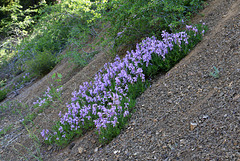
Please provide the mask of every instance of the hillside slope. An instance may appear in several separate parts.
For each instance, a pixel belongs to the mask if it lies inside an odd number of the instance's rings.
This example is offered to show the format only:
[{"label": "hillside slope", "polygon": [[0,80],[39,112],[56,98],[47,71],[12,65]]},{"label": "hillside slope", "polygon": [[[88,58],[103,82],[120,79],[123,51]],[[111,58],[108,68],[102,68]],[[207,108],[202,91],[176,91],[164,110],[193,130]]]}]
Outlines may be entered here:
[{"label": "hillside slope", "polygon": [[[204,17],[198,16],[193,20],[196,22],[205,22],[211,29],[204,38],[202,42],[198,44],[194,50],[178,64],[164,76],[159,76],[148,90],[138,98],[138,102],[136,107],[137,111],[133,116],[130,124],[122,134],[99,152],[91,156],[89,160],[184,160],[240,160],[240,154],[240,81],[240,0],[229,1],[225,0],[216,0],[210,2],[209,6],[202,13]],[[213,70],[213,66],[218,67],[221,76],[217,79],[209,75],[209,72]]]},{"label": "hillside slope", "polygon": [[[40,149],[43,160],[62,160],[66,161],[75,160],[186,160],[210,160],[214,159],[227,160],[238,160],[240,157],[240,131],[239,126],[240,122],[240,50],[239,46],[240,34],[240,0],[211,0],[208,7],[200,13],[205,16],[198,15],[193,19],[194,23],[204,22],[209,26],[209,30],[206,34],[202,42],[197,45],[193,51],[171,70],[165,75],[160,75],[155,78],[151,87],[144,92],[137,100],[136,111],[133,115],[128,126],[118,137],[113,140],[110,144],[103,147],[98,143],[98,139],[96,135],[93,131],[88,132],[86,135],[75,140],[67,147],[60,150],[53,146],[44,145]],[[65,104],[70,100],[72,91],[76,90],[83,82],[90,80],[95,73],[107,62],[111,60],[109,56],[103,53],[99,53],[89,65],[82,69],[75,69],[66,62],[64,62],[55,67],[53,71],[31,86],[26,88],[14,99],[29,104],[36,100],[44,92],[51,81],[52,74],[57,72],[62,73],[63,77],[63,103],[58,107],[46,109],[43,113],[38,115],[33,123],[38,126],[32,126],[32,131],[40,138],[39,129],[51,128],[53,121],[59,120],[58,113],[65,108]],[[0,124],[5,126],[13,124],[13,128],[9,133],[0,139],[1,146],[0,151],[0,160],[37,160],[32,156],[37,154],[37,149],[28,132],[20,122],[20,118],[8,112],[4,118],[0,120]],[[208,75],[214,71],[213,66],[217,67],[220,72],[220,76],[218,79]]]}]

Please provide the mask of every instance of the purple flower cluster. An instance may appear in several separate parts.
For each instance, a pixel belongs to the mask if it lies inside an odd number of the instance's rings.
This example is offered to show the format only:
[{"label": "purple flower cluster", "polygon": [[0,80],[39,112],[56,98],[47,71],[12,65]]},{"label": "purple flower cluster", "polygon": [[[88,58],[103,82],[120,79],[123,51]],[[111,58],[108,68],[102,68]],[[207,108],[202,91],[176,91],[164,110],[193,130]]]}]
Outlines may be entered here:
[{"label": "purple flower cluster", "polygon": [[[193,30],[195,32],[194,35],[195,37],[198,32],[198,30],[196,26],[188,25],[186,25],[186,29],[189,30]],[[203,30],[201,34],[204,35],[205,30]],[[205,25],[205,23],[202,24]]]},{"label": "purple flower cluster", "polygon": [[41,106],[45,103],[47,102],[45,101],[52,101],[52,96],[50,94],[50,89],[51,91],[50,87],[48,87],[43,96],[45,98],[40,98],[35,102],[32,103],[35,105],[37,104],[39,107]]},{"label": "purple flower cluster", "polygon": [[128,99],[130,101],[127,97],[128,88],[128,84],[132,84],[136,82],[140,77],[144,82],[145,78],[143,72],[141,68],[139,68],[129,61],[130,56],[133,62],[136,62],[131,56],[130,52],[122,61],[119,57],[116,57],[114,63],[109,63],[105,64],[104,69],[99,71],[95,76],[94,81],[89,83],[87,81],[80,86],[79,91],[73,91],[72,103],[67,105],[68,109],[68,112],[61,116],[61,124],[70,126],[71,130],[75,129],[76,131],[82,125],[84,125],[87,120],[92,120],[97,128],[100,129],[101,127],[106,128],[108,123],[114,126],[118,123],[118,119],[120,115],[124,115],[125,117],[129,114],[128,109],[128,101],[123,106],[121,104],[123,97]]},{"label": "purple flower cluster", "polygon": [[48,136],[47,136],[49,132],[49,130],[47,129],[43,129],[43,131],[41,133],[42,137],[46,140],[48,140]]},{"label": "purple flower cluster", "polygon": [[152,58],[152,54],[154,53],[160,56],[164,59],[165,59],[165,55],[170,51],[174,49],[173,48],[174,44],[178,44],[181,49],[181,45],[182,41],[186,44],[188,44],[188,38],[189,38],[186,32],[181,32],[173,34],[174,33],[170,34],[163,30],[161,35],[163,39],[161,40],[163,41],[158,40],[157,41],[155,37],[150,38],[146,38],[146,39],[142,41],[141,45],[137,44],[136,49],[136,51],[134,55],[137,55],[138,62],[143,61],[145,64],[146,62],[146,67],[148,67],[149,63]]},{"label": "purple flower cluster", "polygon": [[26,73],[23,77],[24,79],[28,77],[29,75],[29,73]]},{"label": "purple flower cluster", "polygon": [[[44,94],[42,98],[40,98],[35,102],[33,102],[33,105],[36,105],[40,107],[46,103],[48,102],[46,101],[53,101],[53,95],[54,97],[52,90],[55,90],[50,88],[50,87],[47,87],[47,89]],[[62,86],[56,89],[57,94],[58,93],[61,92],[62,88]],[[52,84],[51,86],[53,86]]]},{"label": "purple flower cluster", "polygon": [[[59,115],[60,119],[60,124],[57,131],[54,133],[57,141],[70,132],[70,131],[77,130],[89,123],[94,123],[98,130],[105,129],[109,126],[115,127],[121,119],[129,115],[129,110],[128,108],[130,100],[128,97],[128,86],[135,83],[140,79],[143,83],[145,80],[145,76],[141,67],[144,65],[148,67],[152,58],[152,54],[154,53],[164,59],[166,54],[173,49],[174,44],[178,45],[181,48],[182,43],[188,44],[189,37],[186,32],[182,32],[169,34],[164,30],[161,35],[162,37],[162,41],[156,39],[155,37],[147,38],[140,43],[136,45],[136,51],[127,52],[126,56],[122,60],[117,56],[113,63],[106,63],[103,69],[96,74],[93,81],[89,82],[85,82],[80,86],[78,91],[72,92],[72,103],[67,104],[68,111],[63,115],[60,111]],[[188,30],[192,29],[195,32],[199,32],[193,27],[187,26]],[[46,134],[45,130],[41,133]],[[43,136],[46,140],[46,135]]]}]

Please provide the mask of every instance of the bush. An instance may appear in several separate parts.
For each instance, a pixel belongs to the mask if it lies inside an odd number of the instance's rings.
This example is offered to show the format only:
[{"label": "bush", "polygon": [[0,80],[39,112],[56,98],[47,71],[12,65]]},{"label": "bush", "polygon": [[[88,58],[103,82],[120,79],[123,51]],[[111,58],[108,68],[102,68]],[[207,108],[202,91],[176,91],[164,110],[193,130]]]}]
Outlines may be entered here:
[{"label": "bush", "polygon": [[35,55],[33,59],[27,61],[26,63],[26,67],[27,71],[34,74],[38,76],[41,76],[46,74],[49,73],[56,64],[55,59],[55,55],[46,51],[47,52],[39,52]]},{"label": "bush", "polygon": [[28,34],[28,29],[30,29],[35,22],[36,24],[36,17],[33,15],[36,15],[38,10],[39,9],[33,9],[32,7],[27,9],[23,9],[25,8],[20,4],[21,3],[17,0],[16,1],[12,1],[5,6],[1,6],[0,11],[0,15],[2,18],[0,22],[0,31],[1,35],[6,36],[10,36],[14,37],[21,38],[21,39]]},{"label": "bush", "polygon": [[[91,8],[91,2],[65,0],[60,3],[52,6],[47,6],[39,11],[40,15],[38,24],[34,28],[33,34],[27,38],[18,46],[19,56],[21,59],[23,65],[26,60],[31,60],[35,53],[43,52],[43,51],[55,54],[57,57],[68,44],[70,50],[64,57],[71,58],[75,62],[81,65],[85,65],[87,61],[81,59],[89,59],[89,57],[81,53],[79,57],[79,50],[86,46],[87,42],[91,36],[95,36],[94,29],[94,22],[99,18],[99,14],[89,8]],[[76,60],[80,58],[81,60]]]},{"label": "bush", "polygon": [[[108,3],[104,3],[103,5],[106,9],[104,13],[103,12],[103,17],[106,22],[111,24],[111,28],[109,28],[107,34],[111,39],[105,39],[103,45],[107,45],[113,41],[114,52],[122,45],[127,46],[125,47],[133,48],[137,42],[140,42],[143,38],[148,37],[154,36],[160,39],[162,30],[166,30],[167,32],[171,32],[182,25],[182,23],[188,21],[193,13],[196,13],[202,6],[203,0],[196,0],[192,1],[188,0],[150,0],[140,0],[136,1],[122,0],[112,0]],[[106,10],[110,8],[112,10]]]}]

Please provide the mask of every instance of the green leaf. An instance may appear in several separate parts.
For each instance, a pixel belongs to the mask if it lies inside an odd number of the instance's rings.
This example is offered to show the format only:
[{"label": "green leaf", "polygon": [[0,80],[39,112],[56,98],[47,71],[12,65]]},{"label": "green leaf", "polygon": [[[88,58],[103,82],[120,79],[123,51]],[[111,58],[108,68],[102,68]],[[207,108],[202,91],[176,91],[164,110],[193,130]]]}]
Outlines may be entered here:
[{"label": "green leaf", "polygon": [[62,80],[60,79],[56,79],[56,82],[60,82]]},{"label": "green leaf", "polygon": [[58,78],[62,79],[60,78],[62,78],[62,74],[58,73],[57,74]]},{"label": "green leaf", "polygon": [[55,72],[52,76],[52,79],[55,79],[56,75],[56,74]]}]

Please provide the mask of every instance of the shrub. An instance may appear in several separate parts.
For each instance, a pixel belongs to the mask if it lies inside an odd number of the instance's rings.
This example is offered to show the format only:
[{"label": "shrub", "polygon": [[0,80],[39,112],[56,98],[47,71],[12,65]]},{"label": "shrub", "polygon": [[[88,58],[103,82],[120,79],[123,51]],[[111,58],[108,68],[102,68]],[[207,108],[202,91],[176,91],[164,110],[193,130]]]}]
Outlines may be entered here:
[{"label": "shrub", "polygon": [[[6,36],[12,36],[19,39],[20,38],[21,39],[28,34],[28,29],[30,29],[36,21],[36,17],[33,15],[36,15],[38,11],[38,9],[31,7],[30,7],[27,9],[23,6],[19,0],[14,0],[16,1],[11,1],[8,3],[0,7],[0,15],[2,18],[0,22],[0,31],[1,35]],[[40,4],[39,6],[41,7],[45,5]]]},{"label": "shrub", "polygon": [[[143,38],[147,37],[156,36],[159,40],[162,30],[168,30],[166,31],[171,32],[175,29],[181,26],[184,21],[188,21],[191,15],[203,7],[202,6],[203,0],[196,0],[192,1],[188,0],[144,0],[132,1],[126,0],[112,0],[107,3],[103,3],[103,5],[106,9],[104,13],[103,12],[103,17],[106,22],[111,24],[111,28],[109,28],[107,34],[109,38],[103,41],[103,45],[108,45],[111,41],[115,51],[122,45],[130,48],[134,47],[136,43],[141,41]],[[111,7],[110,11],[106,10]]]},{"label": "shrub", "polygon": [[[60,3],[52,6],[47,6],[39,11],[40,15],[38,24],[34,28],[33,33],[21,43],[18,47],[19,52],[19,56],[22,60],[22,65],[27,60],[31,60],[35,53],[40,53],[45,52],[52,53],[57,57],[61,52],[67,45],[72,46],[69,52],[81,49],[85,46],[89,36],[92,32],[91,31],[93,27],[93,23],[100,15],[90,9],[92,3],[85,1],[75,1],[65,0]],[[73,57],[72,54],[67,54],[67,58],[74,58],[84,59],[86,56],[78,56],[79,52],[73,52]],[[83,62],[80,60],[74,60],[74,62]]]},{"label": "shrub", "polygon": [[35,55],[33,59],[27,61],[26,63],[26,67],[27,71],[34,74],[38,76],[41,76],[46,74],[49,73],[56,64],[55,59],[55,55],[47,51],[45,52],[39,52]]}]

